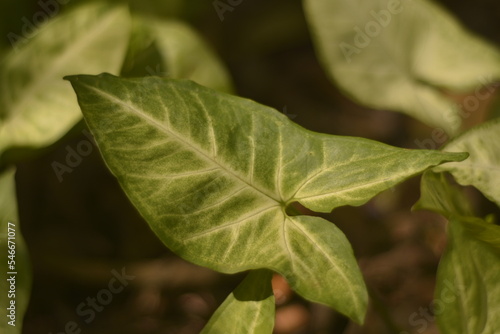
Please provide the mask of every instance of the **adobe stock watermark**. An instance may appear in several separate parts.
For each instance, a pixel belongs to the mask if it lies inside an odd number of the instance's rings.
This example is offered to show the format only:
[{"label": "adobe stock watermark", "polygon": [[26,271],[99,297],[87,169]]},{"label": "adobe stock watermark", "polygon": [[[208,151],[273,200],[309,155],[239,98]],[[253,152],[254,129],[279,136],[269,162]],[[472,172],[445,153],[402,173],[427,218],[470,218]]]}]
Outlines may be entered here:
[{"label": "adobe stock watermark", "polygon": [[288,113],[288,110],[287,105],[285,105],[282,110],[282,113],[286,116],[291,120],[295,119],[298,116],[295,114]]},{"label": "adobe stock watermark", "polygon": [[[91,133],[86,129],[81,132],[86,138],[79,141],[76,145],[72,146],[68,145],[65,147],[66,153],[65,159],[61,162],[57,161],[52,161],[51,166],[60,183],[61,181],[62,183],[64,174],[68,173],[72,173],[82,162],[84,157],[88,156],[93,152],[96,145],[95,141]],[[105,129],[110,129],[113,124],[113,120],[108,118],[102,118],[98,123],[98,127]]]},{"label": "adobe stock watermark", "polygon": [[368,47],[373,39],[379,36],[384,29],[391,23],[393,15],[397,15],[404,11],[404,3],[412,0],[389,0],[387,3],[387,8],[378,11],[372,10],[370,12],[370,16],[374,19],[369,21],[362,27],[356,25],[353,29],[355,33],[352,43],[340,42],[339,47],[348,63],[351,63],[353,55],[361,53],[364,48]]},{"label": "adobe stock watermark", "polygon": [[163,72],[162,67],[160,64],[156,64],[156,65],[153,69],[150,65],[146,66],[146,68],[145,69],[148,74],[148,76],[152,76],[167,77],[169,76],[169,72],[168,71],[164,71]]},{"label": "adobe stock watermark", "polygon": [[[112,277],[108,282],[107,287],[98,291],[94,297],[87,297],[84,301],[77,305],[75,312],[86,324],[90,324],[96,317],[98,313],[102,312],[113,300],[114,296],[122,292],[135,277],[126,273],[125,268],[122,268],[120,273],[114,269],[111,271]],[[47,334],[78,334],[82,333],[82,329],[76,321],[68,321],[64,327],[64,331],[55,333],[50,332]]]},{"label": "adobe stock watermark", "polygon": [[220,0],[214,0],[213,3],[212,3],[221,21],[224,21],[224,15],[227,11],[231,12],[234,11],[235,7],[239,6],[243,1],[244,0],[224,0],[226,1]]},{"label": "adobe stock watermark", "polygon": [[67,153],[65,157],[65,161],[62,163],[54,160],[51,164],[51,166],[60,183],[63,181],[63,175],[66,173],[72,173],[74,169],[80,165],[83,160],[83,158],[89,155],[93,152],[95,143],[91,133],[86,129],[81,132],[88,139],[84,139],[78,142],[75,148],[74,148],[69,145],[65,147]]},{"label": "adobe stock watermark", "polygon": [[17,50],[21,45],[25,44],[28,40],[32,38],[39,32],[39,28],[46,23],[53,17],[58,14],[60,10],[60,6],[68,4],[71,0],[39,0],[37,3],[41,10],[37,11],[30,19],[25,16],[21,18],[22,26],[21,31],[21,35],[11,32],[6,35],[12,47]]},{"label": "adobe stock watermark", "polygon": [[[457,104],[457,108],[460,119],[463,120],[469,118],[473,113],[478,111],[481,105],[481,102],[483,102],[490,98],[495,92],[498,87],[500,87],[500,82],[495,82],[492,77],[489,78],[482,77],[478,78],[479,84],[476,88],[473,93],[465,97],[462,104]],[[448,141],[449,137],[442,128],[434,128],[431,133],[431,137],[421,140],[415,138],[414,143],[420,148],[433,150],[438,148],[442,144]],[[456,122],[455,113],[449,113],[446,118],[451,122]],[[458,124],[454,124],[453,125],[458,126]]]},{"label": "adobe stock watermark", "polygon": [[[415,329],[419,333],[424,332],[428,327],[430,323],[435,321],[435,317],[443,313],[447,306],[455,301],[458,295],[456,284],[446,279],[444,282],[444,287],[441,291],[439,298],[435,298],[429,305],[429,307],[420,307],[417,312],[413,312],[408,319],[409,324],[413,327],[419,327]],[[406,331],[402,331],[398,334],[411,334]]]}]

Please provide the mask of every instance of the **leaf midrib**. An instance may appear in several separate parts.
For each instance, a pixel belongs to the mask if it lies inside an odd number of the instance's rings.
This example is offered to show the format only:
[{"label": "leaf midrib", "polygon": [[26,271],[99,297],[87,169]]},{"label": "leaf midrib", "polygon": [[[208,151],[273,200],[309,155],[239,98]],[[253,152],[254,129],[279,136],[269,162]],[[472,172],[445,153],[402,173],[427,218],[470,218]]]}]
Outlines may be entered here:
[{"label": "leaf midrib", "polygon": [[144,111],[131,103],[129,105],[119,98],[107,92],[92,86],[85,83],[80,83],[89,89],[94,91],[98,94],[112,102],[132,111],[135,115],[164,132],[174,137],[179,142],[189,149],[196,151],[202,158],[208,162],[216,165],[219,167],[234,179],[247,185],[258,192],[280,205],[284,205],[285,202],[275,197],[263,189],[245,179],[245,177],[239,175],[219,162],[215,158],[210,156],[199,147],[171,129],[145,113]]}]

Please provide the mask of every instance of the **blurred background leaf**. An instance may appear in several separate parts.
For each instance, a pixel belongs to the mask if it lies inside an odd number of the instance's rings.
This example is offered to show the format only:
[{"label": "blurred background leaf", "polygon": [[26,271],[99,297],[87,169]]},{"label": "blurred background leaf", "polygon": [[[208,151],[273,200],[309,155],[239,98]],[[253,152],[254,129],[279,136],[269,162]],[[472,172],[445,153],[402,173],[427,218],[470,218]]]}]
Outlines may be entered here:
[{"label": "blurred background leaf", "polygon": [[[20,36],[19,41],[0,63],[0,86],[2,93],[0,97],[0,165],[5,164],[4,150],[21,147],[37,148],[47,146],[58,140],[70,130],[82,117],[75,100],[68,92],[69,86],[60,79],[65,75],[76,73],[96,73],[107,72],[118,73],[122,63],[129,36],[129,16],[126,8],[91,4],[77,8],[66,15],[59,16],[39,30],[34,30],[33,35]],[[114,46],[108,49],[109,44]]]},{"label": "blurred background leaf", "polygon": [[[459,187],[451,185],[443,173],[439,174],[428,172],[422,178],[421,191],[422,195],[415,207],[419,209],[431,210],[444,215],[449,219],[448,228],[448,240],[447,247],[439,264],[434,302],[434,312],[442,334],[461,333],[497,333],[500,329],[500,321],[496,315],[500,307],[500,273],[497,269],[500,258],[500,227],[473,217],[473,213],[466,198]],[[485,238],[484,231],[489,231],[489,236]]]},{"label": "blurred background leaf", "polygon": [[432,126],[443,128],[449,135],[455,135],[459,132],[462,120],[455,104],[444,96],[441,90],[462,91],[471,90],[483,84],[481,80],[491,83],[500,79],[500,53],[498,49],[466,31],[451,15],[433,2],[426,0],[402,1],[381,0],[366,2],[315,0],[304,0],[305,8],[319,56],[327,72],[343,92],[360,103],[375,108],[404,112]]},{"label": "blurred background leaf", "polygon": [[500,206],[500,117],[480,125],[469,130],[453,140],[442,149],[447,152],[469,152],[470,156],[466,161],[461,164],[452,163],[446,166],[434,169],[437,171],[447,171],[451,173],[461,185],[473,185],[478,189],[489,199]]},{"label": "blurred background leaf", "polygon": [[228,92],[232,90],[231,80],[228,72],[211,49],[198,35],[194,30],[184,23],[174,20],[160,20],[149,17],[135,16],[134,20],[130,46],[122,75],[135,77],[153,75],[189,79],[208,87],[219,90]]}]

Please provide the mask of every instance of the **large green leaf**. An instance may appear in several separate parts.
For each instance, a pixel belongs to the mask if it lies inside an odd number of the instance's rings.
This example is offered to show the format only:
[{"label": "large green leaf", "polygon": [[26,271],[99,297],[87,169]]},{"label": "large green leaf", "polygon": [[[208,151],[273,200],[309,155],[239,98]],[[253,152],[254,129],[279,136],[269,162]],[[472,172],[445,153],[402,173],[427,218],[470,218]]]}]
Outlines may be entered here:
[{"label": "large green leaf", "polygon": [[449,152],[461,152],[466,151],[471,154],[468,160],[459,164],[453,163],[442,167],[436,168],[436,171],[447,171],[451,172],[458,182],[463,185],[472,185],[479,189],[485,196],[500,206],[500,119],[496,119],[473,128],[455,139],[445,146],[443,150]]},{"label": "large green leaf", "polygon": [[[492,334],[500,332],[500,319],[498,315],[500,311],[500,273],[499,269],[500,261],[499,243],[500,237],[500,227],[469,216],[471,212],[463,207],[468,205],[466,199],[460,195],[460,190],[449,185],[444,176],[433,173],[426,173],[422,180],[422,197],[415,207],[422,209],[426,209],[438,212],[448,217],[450,221],[448,231],[449,242],[439,265],[434,305],[438,324],[442,334],[462,333],[467,334]],[[485,238],[484,234],[476,232],[486,228],[490,235]]]},{"label": "large green leaf", "polygon": [[[228,72],[208,45],[196,32],[184,23],[173,20],[159,20],[135,15],[133,22],[133,32],[127,61],[126,76],[139,76],[148,75],[169,76],[175,78],[189,79],[208,87],[223,91],[231,91],[232,84]],[[151,64],[157,52],[156,63]]]},{"label": "large green leaf", "polygon": [[[73,76],[68,78],[77,92],[79,104],[109,168],[118,179],[128,196],[163,242],[171,249],[190,261],[227,273],[233,273],[249,269],[268,268],[281,273],[298,293],[311,300],[329,305],[359,322],[363,320],[367,302],[366,290],[350,246],[342,232],[334,225],[318,217],[287,215],[286,208],[297,201],[312,210],[326,212],[342,205],[361,205],[379,192],[431,166],[447,161],[464,160],[466,154],[406,150],[359,138],[340,137],[310,132],[293,123],[283,114],[254,102],[214,91],[189,81],[156,78],[121,79],[104,73],[99,76]],[[103,117],[113,120],[113,128],[102,126]]]},{"label": "large green leaf", "polygon": [[98,73],[105,71],[116,73],[121,67],[128,41],[129,18],[127,9],[122,7],[111,7],[93,4],[80,7],[66,14],[62,14],[45,25],[24,44],[11,50],[0,64],[0,159],[6,149],[16,147],[27,147],[36,148],[49,145],[56,141],[81,119],[81,114],[68,84],[62,80],[62,76],[73,73]]},{"label": "large green leaf", "polygon": [[357,101],[374,108],[387,109],[404,112],[430,125],[441,127],[451,134],[455,134],[462,123],[457,108],[442,93],[442,89],[467,90],[480,87],[486,81],[490,82],[500,78],[500,54],[496,49],[464,30],[454,18],[433,2],[425,0],[402,1],[386,0],[357,1],[349,0],[304,0],[307,17],[313,33],[319,55],[328,73],[342,90]]},{"label": "large green leaf", "polygon": [[245,334],[262,333],[272,333],[274,325],[275,303],[271,282],[272,276],[272,272],[267,270],[259,270],[250,272],[243,282],[233,291],[216,311],[201,333],[206,334],[233,333]]},{"label": "large green leaf", "polygon": [[6,334],[20,334],[22,330],[23,316],[28,305],[31,288],[31,271],[28,254],[21,232],[18,216],[14,177],[15,173],[14,168],[0,173],[0,282],[0,316],[2,320],[0,323],[0,332]]}]

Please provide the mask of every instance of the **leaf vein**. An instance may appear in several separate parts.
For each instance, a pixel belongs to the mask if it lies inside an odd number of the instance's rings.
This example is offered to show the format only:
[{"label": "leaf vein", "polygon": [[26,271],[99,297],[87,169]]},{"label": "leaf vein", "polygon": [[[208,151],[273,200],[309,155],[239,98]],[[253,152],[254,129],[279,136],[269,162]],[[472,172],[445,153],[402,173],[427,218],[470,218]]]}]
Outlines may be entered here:
[{"label": "leaf vein", "polygon": [[186,238],[185,240],[190,240],[199,238],[207,235],[210,234],[218,232],[220,230],[226,229],[236,225],[239,225],[246,222],[250,219],[260,215],[271,209],[278,208],[280,207],[276,205],[273,205],[253,213],[240,219],[235,222],[214,227],[192,235],[192,236]]},{"label": "leaf vein", "polygon": [[281,203],[280,199],[254,184],[250,184],[247,180],[226,167],[217,161],[217,160],[210,157],[201,149],[195,144],[183,137],[175,131],[171,130],[161,123],[130,102],[127,104],[119,98],[109,93],[86,84],[83,84],[103,97],[131,111],[144,120],[152,125],[176,138],[178,141],[197,153],[207,161],[216,165],[233,177],[239,181],[249,185],[253,189],[259,192],[265,196],[278,203]]}]

